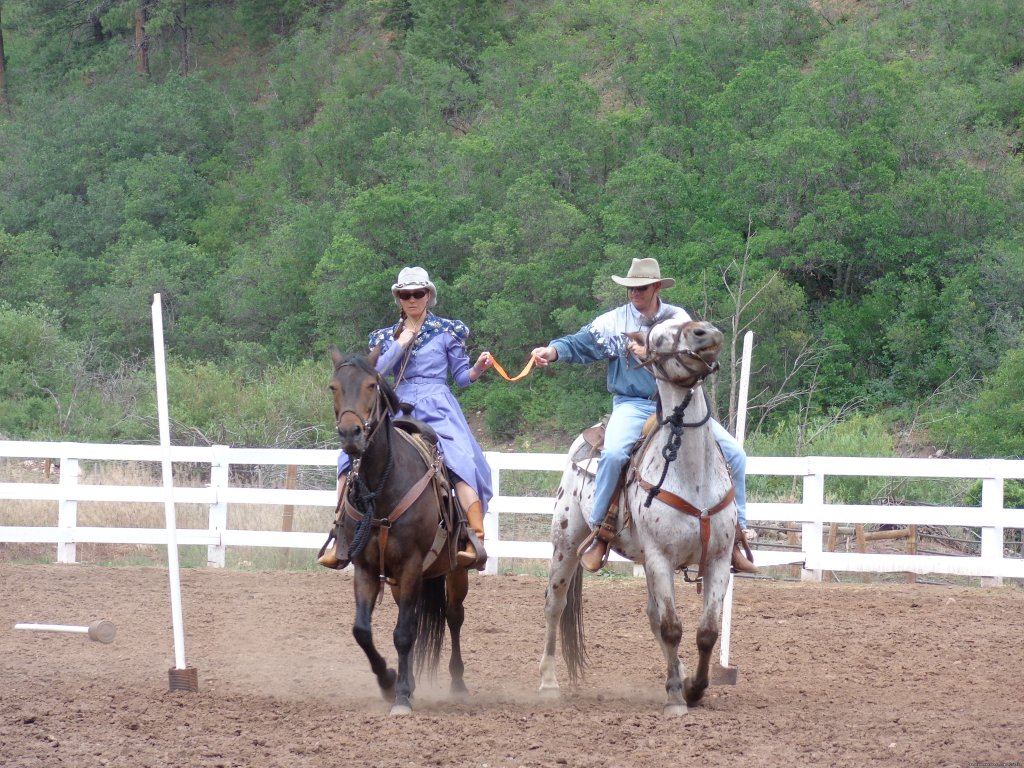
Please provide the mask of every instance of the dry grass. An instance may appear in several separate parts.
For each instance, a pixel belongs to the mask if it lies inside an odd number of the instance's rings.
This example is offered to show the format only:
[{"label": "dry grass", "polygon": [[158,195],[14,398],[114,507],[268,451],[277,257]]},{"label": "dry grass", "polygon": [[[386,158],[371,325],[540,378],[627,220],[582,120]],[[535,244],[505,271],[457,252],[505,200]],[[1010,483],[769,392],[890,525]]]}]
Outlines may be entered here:
[{"label": "dry grass", "polygon": [[[331,509],[274,505],[230,505],[228,513],[228,528],[236,530],[281,530],[327,532],[333,516]],[[99,501],[82,501],[77,504],[77,524],[83,527],[162,528],[166,525],[164,503],[134,503]],[[161,467],[155,462],[81,462],[79,485],[158,486],[162,484]],[[166,546],[82,543],[76,546],[76,560],[81,563],[139,565],[166,563]],[[228,565],[239,567],[312,567],[313,558],[309,552],[262,548],[233,547],[228,550]],[[58,502],[5,500],[0,505],[0,525],[54,527],[58,522]],[[59,483],[59,468],[53,468],[48,477],[41,462],[2,460],[0,464],[0,482]],[[272,488],[286,487],[285,467],[241,467],[231,481],[235,486]],[[52,562],[55,556],[53,544],[17,543],[0,543],[0,562]],[[203,504],[175,504],[175,515],[178,529],[208,529],[210,510]],[[208,465],[176,465],[173,477],[176,487],[205,487],[210,481]],[[333,487],[333,469],[305,467],[300,469],[295,486],[304,489],[329,489]],[[179,556],[183,567],[206,566],[207,548],[200,546],[181,546]]]}]

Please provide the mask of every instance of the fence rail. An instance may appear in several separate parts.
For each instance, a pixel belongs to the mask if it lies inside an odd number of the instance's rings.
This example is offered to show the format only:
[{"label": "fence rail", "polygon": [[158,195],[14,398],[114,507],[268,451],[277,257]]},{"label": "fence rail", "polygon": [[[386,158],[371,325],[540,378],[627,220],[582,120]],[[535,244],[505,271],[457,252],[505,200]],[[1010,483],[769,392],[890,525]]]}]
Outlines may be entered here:
[{"label": "fence rail", "polygon": [[[1009,479],[1024,479],[1024,461],[834,457],[748,457],[747,476],[778,476],[802,478],[802,496],[798,502],[749,502],[747,521],[788,521],[800,524],[801,549],[756,551],[758,565],[802,564],[804,579],[819,580],[823,571],[938,573],[982,578],[985,584],[999,584],[1003,578],[1024,578],[1024,560],[1004,552],[1004,529],[1024,529],[1024,510],[1004,508],[1004,482]],[[160,462],[163,457],[161,446],[119,445],[59,442],[0,441],[0,459],[58,459],[60,482],[0,482],[0,500],[52,501],[58,505],[57,526],[18,526],[5,524],[0,513],[0,542],[56,544],[56,562],[74,563],[78,543],[167,545],[167,528],[79,526],[76,506],[83,501],[125,502],[134,504],[165,503],[167,491],[160,485],[108,485],[79,483],[81,461]],[[319,549],[326,531],[261,531],[228,528],[229,505],[335,507],[334,487],[313,490],[232,486],[230,467],[246,465],[335,467],[337,451],[329,450],[171,446],[170,461],[209,466],[209,485],[197,488],[175,486],[172,491],[174,503],[208,506],[208,528],[177,529],[178,545],[206,545],[208,566],[224,567],[227,546]],[[921,554],[873,554],[823,551],[824,526],[832,522],[971,527],[981,529],[980,555],[965,556]],[[501,516],[552,514],[553,498],[503,495],[500,488],[506,473],[520,471],[562,472],[565,455],[545,453],[519,454],[489,452],[495,496],[485,519],[489,572],[496,574],[501,558],[550,559],[551,542],[501,540]],[[825,477],[848,476],[910,478],[980,479],[982,484],[981,506],[871,505],[831,504],[825,498]]]}]

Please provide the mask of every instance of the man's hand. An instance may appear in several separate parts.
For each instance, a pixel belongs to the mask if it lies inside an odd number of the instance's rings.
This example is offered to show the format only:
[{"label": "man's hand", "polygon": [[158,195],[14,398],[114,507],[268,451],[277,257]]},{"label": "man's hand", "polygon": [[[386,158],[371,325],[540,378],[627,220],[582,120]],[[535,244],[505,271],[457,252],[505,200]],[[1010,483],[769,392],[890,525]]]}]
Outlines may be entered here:
[{"label": "man's hand", "polygon": [[558,359],[557,351],[553,346],[537,347],[531,353],[535,363],[538,367],[544,367]]},{"label": "man's hand", "polygon": [[639,359],[645,359],[648,353],[647,347],[631,339],[627,344],[627,348],[629,352]]}]

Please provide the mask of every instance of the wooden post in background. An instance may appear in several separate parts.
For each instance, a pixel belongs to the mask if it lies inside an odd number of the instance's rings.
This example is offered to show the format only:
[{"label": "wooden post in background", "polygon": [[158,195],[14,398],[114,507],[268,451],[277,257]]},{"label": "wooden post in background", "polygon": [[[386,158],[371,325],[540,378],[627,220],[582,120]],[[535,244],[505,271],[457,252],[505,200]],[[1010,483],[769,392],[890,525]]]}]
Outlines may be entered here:
[{"label": "wooden post in background", "polygon": [[[281,532],[291,532],[293,528],[294,510],[294,506],[290,504],[283,506]],[[295,490],[297,478],[297,465],[287,465],[285,487],[287,490]],[[287,569],[290,565],[291,552],[291,548],[286,548],[282,550],[282,566]]]}]

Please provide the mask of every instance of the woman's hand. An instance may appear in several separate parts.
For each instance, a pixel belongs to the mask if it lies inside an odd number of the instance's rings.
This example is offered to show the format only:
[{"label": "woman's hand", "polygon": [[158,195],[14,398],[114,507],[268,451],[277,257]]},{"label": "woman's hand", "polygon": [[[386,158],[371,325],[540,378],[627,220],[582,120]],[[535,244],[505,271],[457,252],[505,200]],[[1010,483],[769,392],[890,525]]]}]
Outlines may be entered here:
[{"label": "woman's hand", "polygon": [[475,376],[471,376],[471,380],[476,381],[488,369],[493,366],[493,358],[489,351],[483,351],[478,358],[476,362],[472,367],[472,373],[475,373]]},{"label": "woman's hand", "polygon": [[403,349],[408,348],[409,344],[411,344],[418,334],[418,329],[415,330],[407,326],[405,326],[399,335],[397,340]]}]

